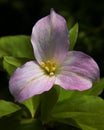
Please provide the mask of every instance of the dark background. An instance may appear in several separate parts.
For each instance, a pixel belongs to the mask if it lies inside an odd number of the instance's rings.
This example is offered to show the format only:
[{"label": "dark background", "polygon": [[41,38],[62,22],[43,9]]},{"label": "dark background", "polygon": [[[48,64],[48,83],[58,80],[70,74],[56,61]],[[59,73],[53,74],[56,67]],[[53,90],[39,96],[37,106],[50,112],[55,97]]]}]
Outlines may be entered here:
[{"label": "dark background", "polygon": [[[72,21],[80,23],[79,24],[79,36],[77,42],[77,43],[74,49],[82,51],[92,56],[98,64],[100,68],[101,72],[101,77],[103,77],[104,75],[104,35],[103,37],[104,29],[104,0],[0,0],[0,37],[10,35],[18,35],[22,34],[27,35],[31,35],[31,31],[33,26],[36,22],[38,20],[49,13],[51,8],[54,8],[56,12],[64,16],[67,21],[73,20]],[[0,84],[6,84],[5,75],[7,75],[3,72],[0,72]]]}]

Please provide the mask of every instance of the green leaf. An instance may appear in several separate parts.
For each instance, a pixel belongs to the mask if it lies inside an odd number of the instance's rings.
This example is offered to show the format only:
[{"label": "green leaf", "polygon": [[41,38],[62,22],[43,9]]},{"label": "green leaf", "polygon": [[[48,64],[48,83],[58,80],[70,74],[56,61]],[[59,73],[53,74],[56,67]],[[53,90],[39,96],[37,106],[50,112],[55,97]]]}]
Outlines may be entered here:
[{"label": "green leaf", "polygon": [[31,59],[23,58],[17,58],[9,56],[4,56],[3,61],[3,67],[8,73],[10,75],[14,72],[16,68],[22,65],[29,60]]},{"label": "green leaf", "polygon": [[35,119],[24,119],[18,120],[14,118],[9,117],[5,119],[1,119],[0,122],[0,129],[4,130],[8,130],[6,129],[11,130],[45,130],[44,127],[41,122]]},{"label": "green leaf", "polygon": [[67,22],[68,30],[70,30],[76,22],[74,17],[72,15],[69,17],[68,15],[69,19],[68,17]]},{"label": "green leaf", "polygon": [[46,92],[41,95],[41,120],[43,121],[47,121],[50,114],[56,103],[57,102],[60,90],[61,89],[57,86],[54,86],[50,91]]},{"label": "green leaf", "polygon": [[98,82],[93,84],[95,85],[91,86],[93,87],[87,90],[82,92],[82,94],[94,95],[97,96],[95,95],[100,95],[102,92],[104,88],[104,78],[103,78]]},{"label": "green leaf", "polygon": [[18,36],[13,36],[1,37],[0,40],[0,58],[4,57],[5,56],[21,57],[26,58],[34,58],[33,49],[30,41],[30,37],[29,36],[21,35],[16,35]]},{"label": "green leaf", "polygon": [[6,101],[2,100],[0,100],[0,117],[5,116],[9,114],[13,113],[21,109],[20,108],[18,105],[17,105],[11,102]]},{"label": "green leaf", "polygon": [[45,130],[41,122],[37,120],[33,119],[27,119],[25,120],[21,120],[20,125],[20,127],[19,125],[17,130]]},{"label": "green leaf", "polygon": [[96,95],[94,96],[100,95],[104,88],[104,78],[103,78],[98,82],[93,84],[95,85],[91,86],[93,87],[89,89],[84,91],[83,91],[69,90],[69,91],[62,88],[60,88],[60,92],[59,96],[58,101],[62,101],[66,99],[69,99],[72,95],[76,95],[75,96],[80,94],[81,95]]},{"label": "green leaf", "polygon": [[32,118],[34,118],[36,112],[40,102],[40,95],[36,95],[38,96],[35,96],[23,102],[22,104],[24,104],[27,109],[28,109],[30,113]]},{"label": "green leaf", "polygon": [[104,78],[103,78],[98,82],[93,84],[95,85],[91,86],[93,87],[89,89],[84,91],[76,91],[70,93],[73,93],[75,95],[80,94],[89,95],[93,95],[97,96],[101,94],[104,88]]},{"label": "green leaf", "polygon": [[76,92],[74,91],[70,91],[69,89],[69,91],[64,89],[60,87],[60,92],[59,96],[58,101],[62,101],[66,99],[69,99],[72,94]]},{"label": "green leaf", "polygon": [[96,96],[86,95],[79,94],[79,95],[72,94],[69,99],[68,99],[58,102],[51,113],[51,118],[49,118],[55,120],[53,121],[63,122],[67,124],[72,125],[72,123],[70,120],[70,119],[75,121],[75,123],[73,123],[74,126],[80,126],[78,127],[83,129],[81,130],[103,130],[104,128],[104,103],[103,99],[100,98]]},{"label": "green leaf", "polygon": [[73,49],[77,40],[78,34],[78,23],[76,23],[70,30],[69,35],[70,49],[70,50],[74,50]]}]

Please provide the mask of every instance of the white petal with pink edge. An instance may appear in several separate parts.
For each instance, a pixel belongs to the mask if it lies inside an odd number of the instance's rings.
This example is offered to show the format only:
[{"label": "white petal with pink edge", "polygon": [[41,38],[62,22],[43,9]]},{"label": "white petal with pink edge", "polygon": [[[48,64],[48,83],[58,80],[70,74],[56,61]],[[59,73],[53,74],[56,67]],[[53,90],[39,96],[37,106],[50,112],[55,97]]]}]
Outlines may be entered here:
[{"label": "white petal with pink edge", "polygon": [[74,73],[69,72],[65,71],[61,71],[63,72],[57,76],[55,83],[56,84],[63,88],[67,90],[77,90],[81,91],[86,90],[92,87],[92,83],[91,80],[90,80],[85,77],[80,76]]},{"label": "white petal with pink edge", "polygon": [[98,81],[100,77],[100,73],[99,68],[97,64],[91,57],[84,53],[79,51],[70,51],[68,54],[66,59],[61,68],[61,69],[65,71],[72,72],[85,77],[88,78],[93,81]]},{"label": "white petal with pink edge", "polygon": [[61,63],[63,62],[65,58],[68,51],[69,46],[68,39],[68,31],[65,19],[54,11],[55,10],[51,10],[51,14],[41,19],[37,22],[33,28],[32,33],[31,40],[33,47],[35,56],[38,62],[44,62],[50,60],[54,61],[60,64]]},{"label": "white petal with pink edge", "polygon": [[15,98],[15,100],[21,102],[27,99],[32,97],[33,96],[44,92],[50,90],[53,85],[55,81],[55,77],[54,76],[52,77],[47,76],[49,75],[45,75],[44,71],[42,70],[38,64],[33,61],[29,61],[31,62],[28,62],[22,66],[16,69],[16,70],[10,79],[9,84],[9,88],[11,93]]}]

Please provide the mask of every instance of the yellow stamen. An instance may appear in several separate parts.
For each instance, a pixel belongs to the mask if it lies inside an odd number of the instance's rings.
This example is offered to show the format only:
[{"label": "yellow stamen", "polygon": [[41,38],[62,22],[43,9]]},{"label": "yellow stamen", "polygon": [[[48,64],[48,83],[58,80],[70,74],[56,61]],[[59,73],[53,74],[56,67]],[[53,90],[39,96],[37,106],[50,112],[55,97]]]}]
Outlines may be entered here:
[{"label": "yellow stamen", "polygon": [[50,69],[46,66],[43,68],[48,72],[50,72]]},{"label": "yellow stamen", "polygon": [[54,75],[56,68],[56,64],[54,62],[50,61],[45,61],[47,62],[41,62],[40,65],[46,72],[48,72],[49,75],[52,76]]},{"label": "yellow stamen", "polygon": [[49,75],[52,76],[55,74],[52,72],[50,72]]},{"label": "yellow stamen", "polygon": [[45,67],[45,63],[43,62],[41,62],[40,65],[43,69]]}]

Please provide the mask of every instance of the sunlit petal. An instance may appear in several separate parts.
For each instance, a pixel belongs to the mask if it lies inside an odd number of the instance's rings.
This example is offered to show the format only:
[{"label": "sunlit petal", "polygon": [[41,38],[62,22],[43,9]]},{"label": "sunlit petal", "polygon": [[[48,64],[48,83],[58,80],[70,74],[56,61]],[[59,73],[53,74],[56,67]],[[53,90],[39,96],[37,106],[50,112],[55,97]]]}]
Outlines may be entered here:
[{"label": "sunlit petal", "polygon": [[62,66],[61,70],[62,68],[62,70],[75,73],[81,76],[83,76],[90,79],[90,80],[94,81],[98,81],[100,76],[98,75],[100,75],[99,68],[95,61],[89,56],[81,52],[77,51],[70,51],[68,54],[67,58]]},{"label": "sunlit petal", "polygon": [[62,63],[66,56],[68,49],[68,31],[65,19],[54,11],[55,10],[51,10],[51,14],[41,19],[37,22],[33,28],[32,33],[31,39],[34,51],[35,56],[36,58],[39,63],[43,61],[43,62],[51,59],[52,60],[60,64],[61,63]]},{"label": "sunlit petal", "polygon": [[31,61],[29,62],[28,62],[24,65],[18,68],[17,69],[14,73],[10,79],[9,84],[9,88],[11,93],[15,98],[15,100],[21,102],[33,96],[44,92],[49,90],[52,87],[55,80],[55,78],[54,77],[50,77],[44,74],[44,72],[35,62]]},{"label": "sunlit petal", "polygon": [[74,73],[65,71],[62,71],[62,73],[58,75],[56,80],[55,84],[59,85],[63,88],[67,90],[77,90],[81,91],[91,88],[92,84],[92,82],[88,79],[84,77],[78,75]]}]

